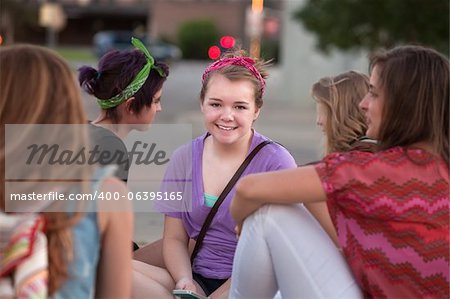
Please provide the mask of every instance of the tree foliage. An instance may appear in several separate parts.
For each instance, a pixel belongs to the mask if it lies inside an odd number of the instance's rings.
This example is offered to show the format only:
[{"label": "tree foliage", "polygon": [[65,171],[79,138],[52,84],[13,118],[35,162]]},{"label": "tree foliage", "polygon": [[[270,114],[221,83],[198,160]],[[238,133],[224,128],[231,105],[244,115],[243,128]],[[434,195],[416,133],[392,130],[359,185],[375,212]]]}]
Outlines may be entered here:
[{"label": "tree foliage", "polygon": [[321,0],[307,0],[304,6],[298,9],[294,14],[294,18],[301,22],[305,28],[317,35],[317,47],[326,53],[335,48],[343,50],[358,49],[372,50],[379,47],[384,47],[388,48],[396,45],[408,43],[426,45],[434,48],[448,56],[449,52],[449,0]]}]

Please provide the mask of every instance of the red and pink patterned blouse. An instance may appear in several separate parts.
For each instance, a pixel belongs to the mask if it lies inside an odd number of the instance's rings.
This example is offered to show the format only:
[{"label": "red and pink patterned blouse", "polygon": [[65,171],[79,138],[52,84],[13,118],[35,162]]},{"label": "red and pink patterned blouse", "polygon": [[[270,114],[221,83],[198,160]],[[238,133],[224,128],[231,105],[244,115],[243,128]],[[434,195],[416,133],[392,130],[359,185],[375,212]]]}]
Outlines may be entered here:
[{"label": "red and pink patterned blouse", "polygon": [[328,205],[345,257],[366,298],[448,298],[449,294],[449,165],[444,161],[421,149],[406,149],[398,147],[377,153],[355,152],[330,154],[315,166],[328,199]]}]

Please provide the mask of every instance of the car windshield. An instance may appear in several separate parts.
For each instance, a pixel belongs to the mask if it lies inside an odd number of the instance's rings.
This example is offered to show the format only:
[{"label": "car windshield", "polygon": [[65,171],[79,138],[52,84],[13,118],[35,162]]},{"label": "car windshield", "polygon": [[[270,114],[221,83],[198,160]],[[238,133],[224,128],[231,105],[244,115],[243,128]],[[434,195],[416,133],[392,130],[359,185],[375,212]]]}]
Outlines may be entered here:
[{"label": "car windshield", "polygon": [[[131,37],[134,36],[130,33],[126,32],[118,32],[114,34],[113,35],[114,42],[119,43],[130,43]],[[138,37],[141,39],[142,39],[142,37]]]},{"label": "car windshield", "polygon": [[157,60],[166,60],[179,59],[181,56],[181,50],[174,45],[162,42],[156,39],[152,39],[143,34],[135,34],[131,31],[122,31],[99,31],[94,37],[94,46],[97,57],[101,57],[110,50],[115,49],[119,50],[132,49],[131,39],[133,36],[138,38],[145,44],[152,55]]}]

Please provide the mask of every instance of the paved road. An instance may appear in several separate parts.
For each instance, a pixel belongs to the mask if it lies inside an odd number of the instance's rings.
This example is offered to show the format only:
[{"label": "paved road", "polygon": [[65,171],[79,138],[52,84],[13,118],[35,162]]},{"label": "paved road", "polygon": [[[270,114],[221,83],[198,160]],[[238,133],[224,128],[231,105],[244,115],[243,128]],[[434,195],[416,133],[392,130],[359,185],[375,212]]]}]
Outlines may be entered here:
[{"label": "paved road", "polygon": [[[297,102],[288,102],[279,97],[281,85],[283,79],[277,67],[271,67],[263,109],[255,125],[256,130],[272,139],[281,143],[290,150],[299,165],[316,159],[320,156],[321,140],[321,133],[315,126],[315,108],[311,99],[301,99]],[[158,114],[156,122],[162,124],[192,124],[194,137],[203,133],[203,120],[199,108],[198,97],[201,85],[201,75],[208,62],[182,61],[171,65],[169,78],[164,87],[162,102],[163,111]],[[136,213],[135,232],[135,240],[142,244],[160,238],[162,229],[162,216],[155,213]],[[94,118],[98,112],[94,98],[84,95],[84,99],[86,110],[90,119]],[[75,68],[82,64],[74,64]]]}]

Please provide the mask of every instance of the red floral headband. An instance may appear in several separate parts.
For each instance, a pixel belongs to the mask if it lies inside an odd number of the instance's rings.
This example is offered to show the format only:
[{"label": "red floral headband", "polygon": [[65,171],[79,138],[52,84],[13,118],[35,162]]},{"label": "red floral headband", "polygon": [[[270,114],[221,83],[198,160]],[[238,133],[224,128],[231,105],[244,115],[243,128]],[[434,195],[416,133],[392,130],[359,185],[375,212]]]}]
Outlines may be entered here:
[{"label": "red floral headband", "polygon": [[209,65],[204,72],[202,78],[202,82],[204,82],[206,78],[209,73],[215,71],[224,67],[228,65],[233,65],[242,66],[248,69],[259,81],[261,85],[261,93],[263,96],[265,89],[265,81],[258,70],[254,67],[255,61],[248,57],[227,57],[216,61]]}]

